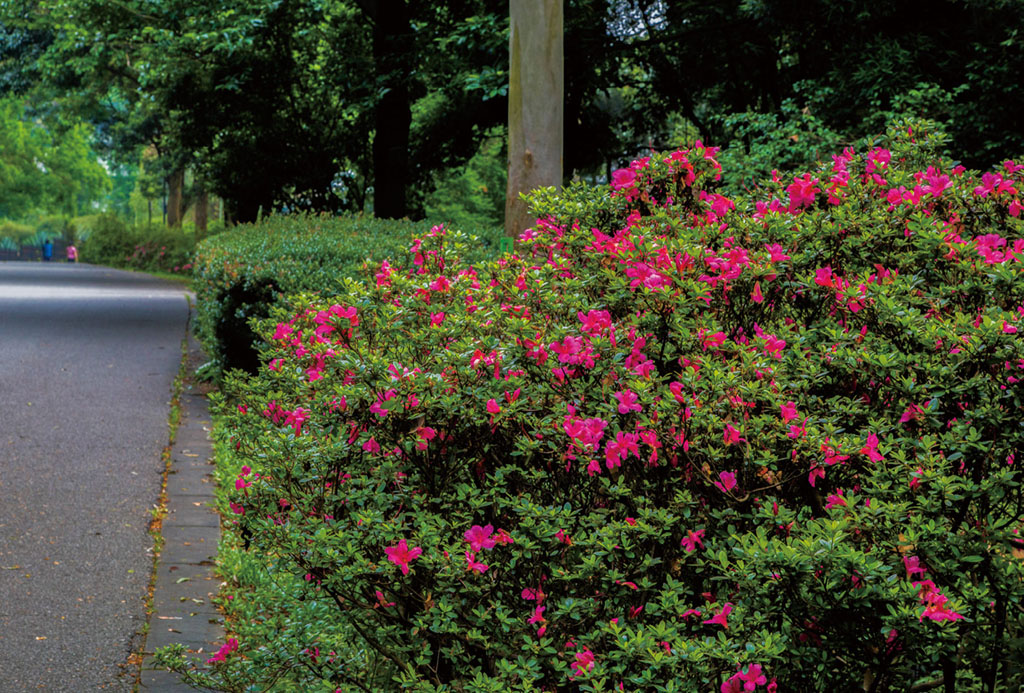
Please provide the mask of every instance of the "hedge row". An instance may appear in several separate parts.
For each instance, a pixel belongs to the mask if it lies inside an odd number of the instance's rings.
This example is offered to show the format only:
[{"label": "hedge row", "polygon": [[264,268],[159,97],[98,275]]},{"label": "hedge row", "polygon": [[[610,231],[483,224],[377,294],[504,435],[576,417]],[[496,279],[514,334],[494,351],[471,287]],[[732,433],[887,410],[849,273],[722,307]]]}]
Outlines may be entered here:
[{"label": "hedge row", "polygon": [[[341,291],[349,278],[358,274],[367,259],[379,260],[404,255],[414,237],[429,230],[431,223],[354,217],[293,215],[270,217],[260,223],[237,227],[202,241],[196,251],[193,271],[197,296],[196,330],[200,341],[219,367],[225,370],[237,367],[254,373],[258,365],[255,334],[250,325],[250,319],[266,318],[273,304],[285,295],[302,292],[321,292],[328,295]],[[495,254],[500,233],[498,229],[483,229],[470,251],[476,260]]]},{"label": "hedge row", "polygon": [[210,660],[210,685],[230,690],[603,691],[795,691],[1018,690],[1024,683],[1024,566],[1021,559],[1024,362],[1024,233],[1020,220],[1024,165],[1007,162],[981,176],[941,158],[928,124],[904,124],[862,151],[845,150],[815,171],[769,180],[753,200],[731,199],[716,192],[720,172],[713,148],[700,147],[638,160],[604,188],[574,187],[533,200],[541,218],[509,257],[475,266],[460,261],[460,235],[437,226],[412,245],[410,255],[369,268],[366,283],[347,283],[336,297],[298,296],[262,327],[264,366],[254,378],[237,373],[226,381],[222,441],[242,461],[229,481],[231,527],[251,560],[245,573],[227,574],[230,638]]}]

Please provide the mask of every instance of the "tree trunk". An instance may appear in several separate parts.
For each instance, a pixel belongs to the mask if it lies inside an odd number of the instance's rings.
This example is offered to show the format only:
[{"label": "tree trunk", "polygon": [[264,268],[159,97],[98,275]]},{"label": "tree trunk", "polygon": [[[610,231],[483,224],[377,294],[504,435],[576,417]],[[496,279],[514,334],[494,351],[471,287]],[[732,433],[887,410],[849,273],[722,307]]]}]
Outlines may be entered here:
[{"label": "tree trunk", "polygon": [[183,215],[183,192],[185,172],[183,168],[179,168],[172,172],[167,180],[168,188],[167,217],[167,223],[168,227],[180,227]]},{"label": "tree trunk", "polygon": [[561,186],[563,157],[563,21],[562,0],[510,0],[510,53],[508,175],[505,216],[505,236],[516,237],[532,224],[527,206],[520,198],[520,194],[540,187]]},{"label": "tree trunk", "polygon": [[194,218],[196,234],[205,234],[207,229],[209,212],[209,194],[205,188],[200,188],[197,193],[194,211]]},{"label": "tree trunk", "polygon": [[375,109],[375,134],[373,144],[374,190],[374,214],[379,218],[400,218],[407,215],[406,188],[409,177],[409,141],[411,121],[411,99],[408,87],[408,68],[403,59],[409,53],[408,42],[412,40],[409,12],[405,0],[380,0],[373,4],[374,23],[373,52],[378,85],[384,92]]}]

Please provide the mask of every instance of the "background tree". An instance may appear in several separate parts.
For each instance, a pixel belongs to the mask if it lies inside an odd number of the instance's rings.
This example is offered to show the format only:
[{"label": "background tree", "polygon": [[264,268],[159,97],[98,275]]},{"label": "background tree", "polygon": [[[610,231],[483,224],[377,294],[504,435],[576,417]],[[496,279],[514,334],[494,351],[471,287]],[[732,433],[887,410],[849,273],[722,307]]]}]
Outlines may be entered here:
[{"label": "background tree", "polygon": [[528,207],[519,194],[541,187],[560,186],[562,179],[563,105],[563,31],[562,0],[511,0],[510,5],[508,156],[509,163],[505,218],[505,235],[515,237],[532,224]]}]

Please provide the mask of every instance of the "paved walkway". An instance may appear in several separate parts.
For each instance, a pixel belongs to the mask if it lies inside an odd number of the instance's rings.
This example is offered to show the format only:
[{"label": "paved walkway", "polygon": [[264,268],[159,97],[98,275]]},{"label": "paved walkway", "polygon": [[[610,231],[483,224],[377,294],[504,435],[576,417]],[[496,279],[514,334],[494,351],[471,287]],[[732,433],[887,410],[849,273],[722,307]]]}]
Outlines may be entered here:
[{"label": "paved walkway", "polygon": [[[180,693],[194,690],[180,683],[177,674],[153,669],[151,654],[158,648],[181,642],[193,658],[203,661],[209,658],[223,639],[222,618],[212,601],[220,588],[213,571],[219,537],[219,516],[213,508],[214,490],[212,448],[209,436],[211,424],[206,398],[189,379],[181,398],[182,416],[172,451],[166,487],[168,512],[162,523],[162,533],[165,543],[157,564],[153,606],[139,689],[148,693]],[[189,372],[193,373],[202,360],[197,342],[189,337]]]},{"label": "paved walkway", "polygon": [[[127,661],[131,652],[138,651],[145,618],[144,605],[152,567],[151,542],[147,529],[162,482],[161,452],[167,443],[168,399],[180,361],[188,309],[182,286],[141,275],[90,266],[49,263],[0,263],[0,691],[132,690],[136,673]],[[198,527],[188,529],[211,556],[216,544]],[[199,417],[182,429],[181,441],[192,435]],[[185,538],[168,535],[168,545]]]}]

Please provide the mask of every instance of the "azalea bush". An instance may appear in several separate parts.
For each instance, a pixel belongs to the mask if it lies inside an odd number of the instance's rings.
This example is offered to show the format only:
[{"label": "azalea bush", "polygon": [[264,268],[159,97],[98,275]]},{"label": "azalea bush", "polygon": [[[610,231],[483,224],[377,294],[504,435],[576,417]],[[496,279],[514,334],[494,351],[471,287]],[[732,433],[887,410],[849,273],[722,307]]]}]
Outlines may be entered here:
[{"label": "azalea bush", "polygon": [[[257,336],[250,327],[250,320],[267,317],[273,304],[282,296],[303,291],[332,294],[343,289],[345,280],[360,273],[364,260],[375,257],[378,261],[404,253],[413,237],[428,232],[431,223],[402,220],[382,220],[359,216],[339,217],[299,214],[290,216],[276,215],[257,223],[233,228],[202,241],[197,248],[193,272],[197,295],[196,329],[198,338],[219,369],[241,368],[253,372],[258,368]],[[472,246],[473,259],[481,259],[496,254],[497,232],[491,229],[480,229],[480,237]]]},{"label": "azalea bush", "polygon": [[347,282],[334,297],[295,296],[264,326],[265,365],[256,377],[233,376],[227,384],[222,444],[230,449],[228,607],[233,640],[211,661],[205,684],[234,691],[276,685],[305,690],[644,691],[1015,690],[1024,683],[1024,623],[1020,550],[1024,288],[1020,215],[1024,166],[1008,161],[980,176],[937,156],[943,138],[925,123],[902,123],[864,151],[844,150],[816,170],[767,182],[759,200],[730,199],[715,191],[722,175],[713,148],[701,146],[642,159],[615,173],[612,186],[539,193],[533,201],[539,222],[520,238],[514,254],[480,266],[461,262],[461,236],[439,225],[413,243],[408,257],[378,263],[364,283]]}]

